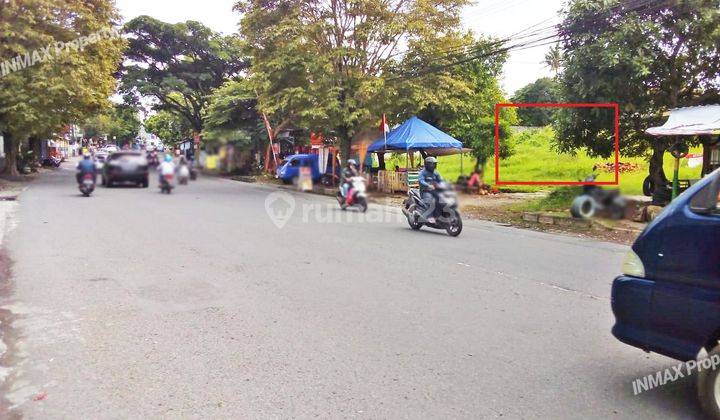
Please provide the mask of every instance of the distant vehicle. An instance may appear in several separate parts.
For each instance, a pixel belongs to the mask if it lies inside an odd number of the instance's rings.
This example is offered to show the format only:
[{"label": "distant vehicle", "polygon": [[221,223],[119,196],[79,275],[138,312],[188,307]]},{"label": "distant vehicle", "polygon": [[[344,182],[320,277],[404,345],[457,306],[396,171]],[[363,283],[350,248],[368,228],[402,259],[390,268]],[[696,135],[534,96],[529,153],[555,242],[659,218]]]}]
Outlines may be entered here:
[{"label": "distant vehicle", "polygon": [[114,153],[120,150],[119,149],[116,145],[110,144],[112,145],[107,145],[103,148],[105,152],[110,153]]},{"label": "distant vehicle", "polygon": [[107,159],[102,172],[102,186],[109,187],[121,183],[134,183],[147,189],[149,183],[149,178],[148,163],[143,152],[131,151],[122,151],[111,154]]},{"label": "distant vehicle", "polygon": [[319,167],[319,155],[315,154],[297,154],[287,157],[286,161],[279,166],[277,170],[277,177],[283,181],[283,183],[288,184],[296,183],[298,178],[301,167],[310,167],[312,175],[313,182],[323,181],[326,179],[339,178],[340,164],[336,160],[335,169],[335,175],[332,174],[332,162],[328,162],[327,168],[325,172],[321,174]]},{"label": "distant vehicle", "polygon": [[366,189],[366,181],[364,177],[360,176],[355,176],[349,180],[351,186],[348,191],[349,198],[342,195],[341,191],[338,192],[336,197],[341,209],[345,210],[349,207],[357,207],[362,212],[366,212],[368,207]]},{"label": "distant vehicle", "polygon": [[717,205],[720,191],[720,168],[692,186],[677,198],[645,228],[632,246],[623,263],[623,274],[615,279],[612,286],[611,305],[616,321],[611,333],[619,340],[648,352],[652,351],[675,359],[699,365],[704,362],[694,362],[705,349],[713,368],[698,369],[692,372],[699,375],[697,387],[701,405],[712,418],[720,418],[720,344],[720,210]]},{"label": "distant vehicle", "polygon": [[107,152],[103,151],[99,151],[95,153],[95,161],[96,167],[98,171],[102,171],[102,169],[106,161],[109,154]]}]

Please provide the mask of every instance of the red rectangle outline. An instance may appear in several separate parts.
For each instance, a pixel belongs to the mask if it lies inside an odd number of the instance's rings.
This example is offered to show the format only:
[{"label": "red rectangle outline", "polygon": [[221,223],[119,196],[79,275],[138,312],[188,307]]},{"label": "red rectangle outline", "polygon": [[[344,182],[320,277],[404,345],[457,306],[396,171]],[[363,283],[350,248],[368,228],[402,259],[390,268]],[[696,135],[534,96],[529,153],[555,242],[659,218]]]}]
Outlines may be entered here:
[{"label": "red rectangle outline", "polygon": [[[495,184],[499,185],[619,185],[619,105],[616,103],[498,103],[495,107]],[[594,107],[607,108],[614,108],[615,146],[614,160],[615,162],[614,168],[615,180],[599,182],[597,181],[590,182],[586,181],[500,181],[499,172],[499,148],[500,144],[499,133],[499,112],[502,107],[515,107],[519,108],[538,107],[579,108],[590,108]]]}]

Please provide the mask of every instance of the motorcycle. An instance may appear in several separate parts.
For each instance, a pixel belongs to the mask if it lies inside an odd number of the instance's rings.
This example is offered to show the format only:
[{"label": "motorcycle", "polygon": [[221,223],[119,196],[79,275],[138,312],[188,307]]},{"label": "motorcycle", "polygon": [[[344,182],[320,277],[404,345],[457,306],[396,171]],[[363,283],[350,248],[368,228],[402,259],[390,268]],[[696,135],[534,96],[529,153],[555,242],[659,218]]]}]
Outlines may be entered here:
[{"label": "motorcycle", "polygon": [[62,164],[62,159],[56,156],[48,156],[41,162],[42,166],[49,167],[58,167]]},{"label": "motorcycle", "polygon": [[[607,190],[597,185],[585,185],[583,188],[583,193],[575,198],[570,209],[571,215],[576,218],[581,218],[588,219],[599,213],[608,216],[613,219],[619,220],[624,218],[627,204],[625,200],[620,194],[618,189]],[[598,175],[594,174],[583,180],[586,182],[594,182]]]},{"label": "motorcycle", "polygon": [[93,174],[88,173],[83,175],[81,182],[79,184],[79,190],[85,197],[89,197],[95,188],[95,178]]},{"label": "motorcycle", "polygon": [[191,172],[187,165],[181,165],[178,169],[178,183],[181,185],[187,185],[189,180],[191,176]]},{"label": "motorcycle", "polygon": [[151,151],[151,152],[147,154],[147,158],[148,164],[151,167],[157,167],[159,164],[159,160],[158,155],[155,151]]},{"label": "motorcycle", "polygon": [[343,196],[341,189],[337,194],[337,199],[341,209],[345,210],[349,207],[357,206],[362,212],[366,212],[368,207],[366,189],[366,181],[364,177],[360,176],[350,178],[350,187],[348,191],[348,197]]},{"label": "motorcycle", "polygon": [[419,230],[422,226],[426,226],[436,229],[445,230],[451,237],[457,237],[462,232],[462,219],[458,209],[457,196],[448,183],[443,182],[436,184],[434,192],[435,197],[434,210],[431,216],[435,218],[435,223],[425,222],[421,221],[421,215],[427,208],[418,189],[409,189],[407,198],[403,203],[402,211],[408,221],[409,226],[414,230]]},{"label": "motorcycle", "polygon": [[165,193],[170,194],[173,188],[173,184],[174,176],[173,174],[165,174],[161,176],[160,189],[161,187],[161,193]]}]

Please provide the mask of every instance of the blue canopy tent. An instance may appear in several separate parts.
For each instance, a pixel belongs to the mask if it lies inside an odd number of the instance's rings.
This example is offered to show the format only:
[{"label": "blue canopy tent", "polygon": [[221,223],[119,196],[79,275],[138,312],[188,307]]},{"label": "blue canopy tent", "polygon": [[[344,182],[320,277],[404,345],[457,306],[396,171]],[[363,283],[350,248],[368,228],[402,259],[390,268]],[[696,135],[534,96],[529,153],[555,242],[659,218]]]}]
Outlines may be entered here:
[{"label": "blue canopy tent", "polygon": [[[389,152],[407,153],[410,164],[405,167],[414,166],[413,158],[414,152],[420,152],[423,157],[427,155],[435,156],[455,154],[461,154],[461,173],[462,171],[462,153],[470,152],[470,149],[464,149],[461,142],[431,125],[414,116],[389,132],[385,138],[381,138],[373,142],[368,148],[368,152],[382,154]],[[400,180],[399,175],[393,171],[382,171],[378,172],[378,188],[385,191],[394,192]],[[413,186],[417,181],[417,172],[406,171],[402,180],[406,186]]]},{"label": "blue canopy tent", "polygon": [[432,155],[434,150],[442,154],[451,154],[447,152],[463,153],[462,143],[451,136],[414,116],[387,134],[387,138],[381,138],[372,143],[368,148],[368,152],[375,153],[405,151],[403,152],[420,151]]}]

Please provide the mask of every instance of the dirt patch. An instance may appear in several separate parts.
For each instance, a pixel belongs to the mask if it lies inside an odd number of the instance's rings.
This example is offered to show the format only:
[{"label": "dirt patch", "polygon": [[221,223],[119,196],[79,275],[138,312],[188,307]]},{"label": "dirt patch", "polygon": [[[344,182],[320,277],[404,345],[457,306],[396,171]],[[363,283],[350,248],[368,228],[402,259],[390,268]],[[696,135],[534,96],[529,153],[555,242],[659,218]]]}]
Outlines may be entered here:
[{"label": "dirt patch", "polygon": [[580,237],[584,237],[624,244],[632,244],[639,234],[644,225],[623,220],[619,223],[608,224],[604,226],[598,225],[588,228],[570,225],[547,225],[523,220],[521,212],[511,209],[512,205],[505,205],[493,207],[483,207],[468,205],[461,209],[464,216],[468,218],[486,220],[531,230],[563,234]]},{"label": "dirt patch", "polygon": [[[464,218],[491,221],[501,224],[520,228],[596,239],[623,244],[632,244],[645,225],[628,221],[600,223],[590,228],[570,226],[547,225],[525,221],[522,217],[522,211],[516,209],[517,205],[528,201],[540,199],[546,196],[547,192],[534,192],[532,193],[504,193],[483,196],[459,194],[458,198],[461,212]],[[373,194],[371,198],[373,202],[393,207],[400,207],[405,199],[405,195]]]}]

